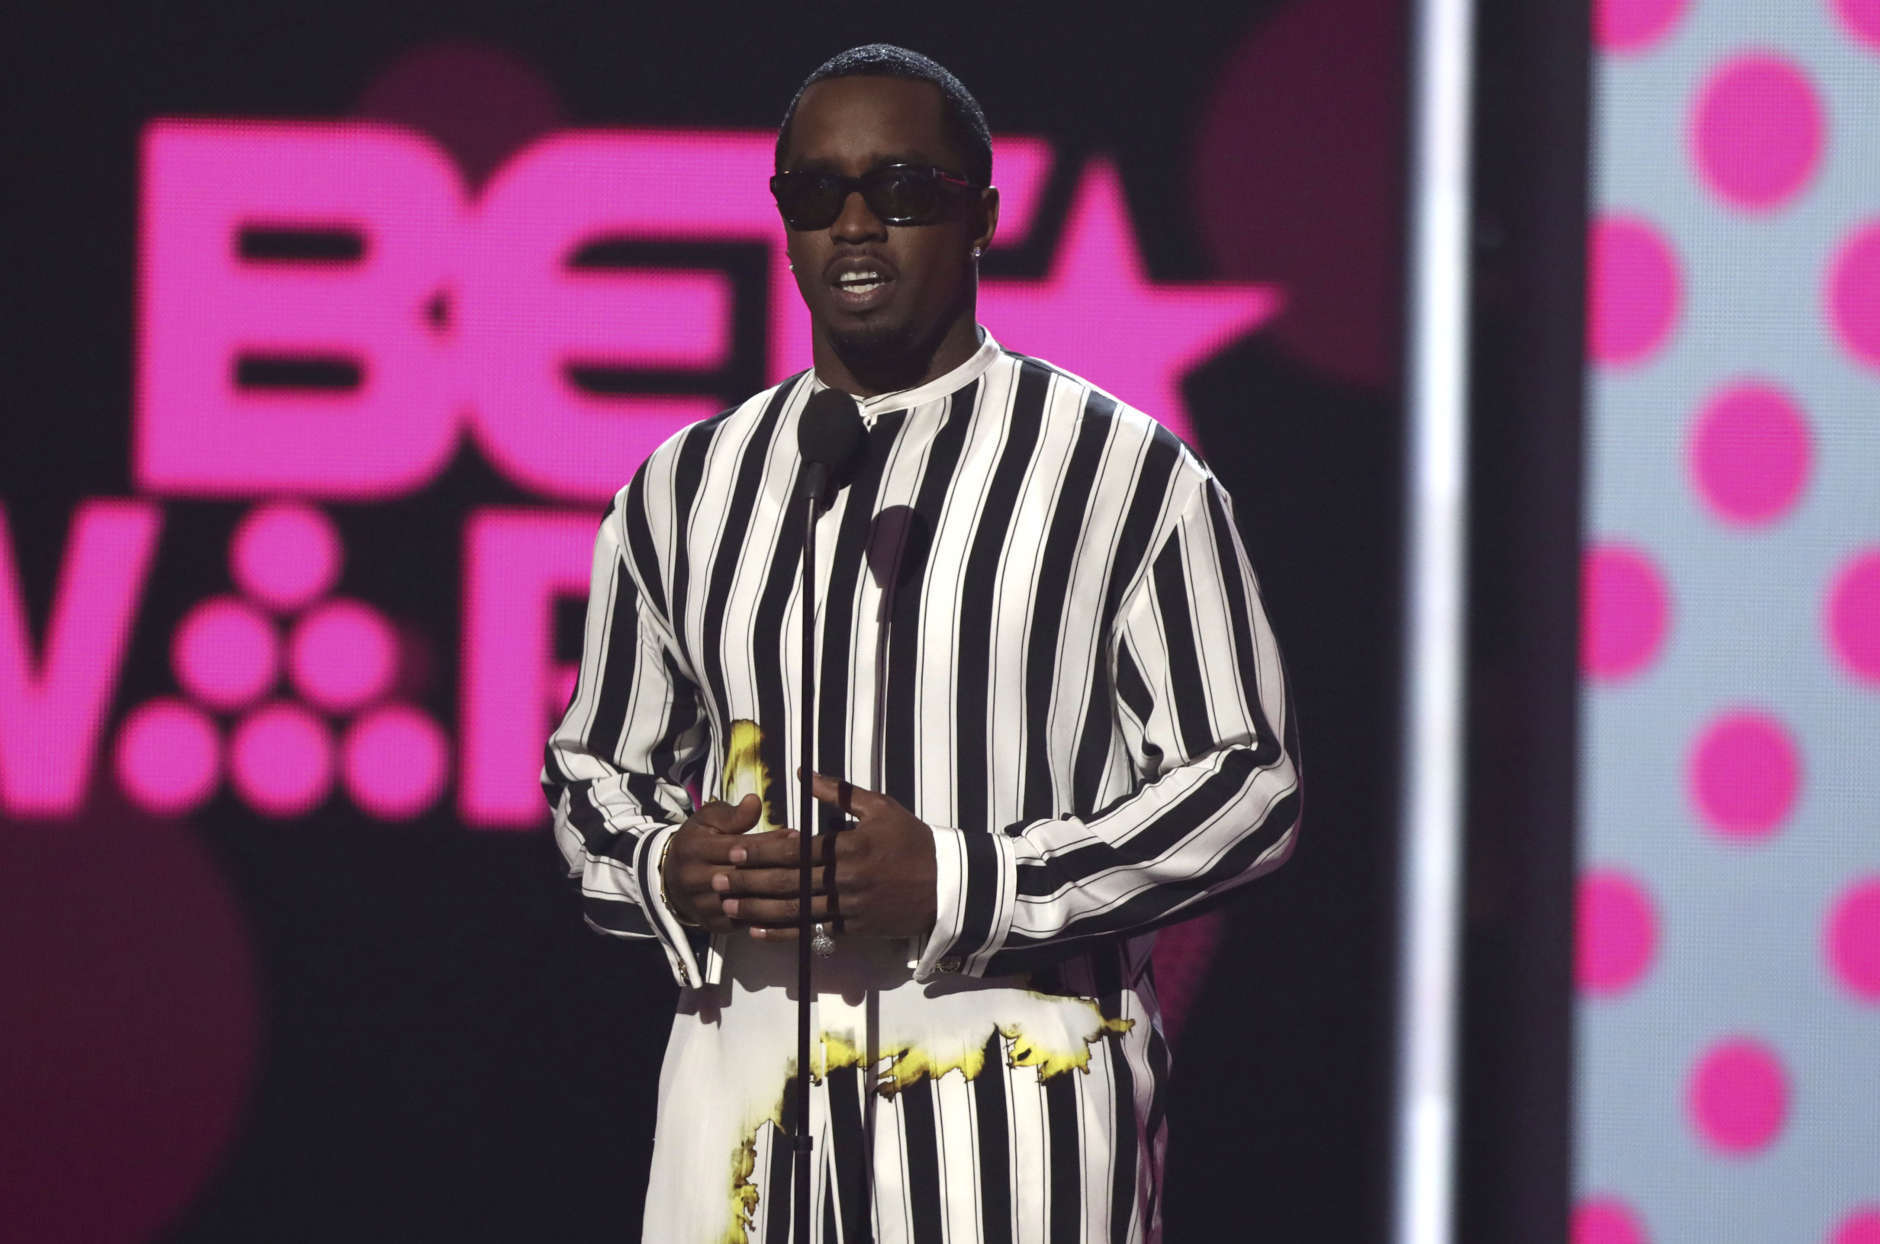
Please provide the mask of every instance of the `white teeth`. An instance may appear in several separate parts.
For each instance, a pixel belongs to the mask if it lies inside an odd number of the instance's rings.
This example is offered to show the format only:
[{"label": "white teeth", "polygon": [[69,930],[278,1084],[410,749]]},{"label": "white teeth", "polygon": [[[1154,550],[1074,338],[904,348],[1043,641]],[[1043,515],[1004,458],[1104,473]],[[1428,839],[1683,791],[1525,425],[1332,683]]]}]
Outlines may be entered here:
[{"label": "white teeth", "polygon": [[864,285],[873,286],[881,283],[880,273],[874,270],[866,270],[846,274],[839,279],[839,284],[849,287]]}]

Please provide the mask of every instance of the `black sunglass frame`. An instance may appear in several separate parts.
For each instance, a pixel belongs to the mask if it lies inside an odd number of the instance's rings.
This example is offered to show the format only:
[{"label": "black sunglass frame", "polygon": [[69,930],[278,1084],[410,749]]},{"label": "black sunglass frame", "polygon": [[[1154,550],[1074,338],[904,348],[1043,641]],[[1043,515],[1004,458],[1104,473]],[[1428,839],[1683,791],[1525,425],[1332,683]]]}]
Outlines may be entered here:
[{"label": "black sunglass frame", "polygon": [[[817,170],[792,170],[772,175],[768,184],[786,226],[793,230],[806,231],[827,228],[839,218],[850,194],[860,192],[870,211],[885,224],[902,226],[931,224],[940,219],[949,198],[957,202],[967,194],[986,189],[959,175],[938,167],[898,163],[879,166],[855,178]],[[914,174],[936,185],[941,191],[932,211],[911,214],[886,212],[875,200],[889,177]],[[834,199],[834,209],[824,218],[793,217],[783,206],[788,186],[797,181],[810,178],[835,185],[840,192]]]}]

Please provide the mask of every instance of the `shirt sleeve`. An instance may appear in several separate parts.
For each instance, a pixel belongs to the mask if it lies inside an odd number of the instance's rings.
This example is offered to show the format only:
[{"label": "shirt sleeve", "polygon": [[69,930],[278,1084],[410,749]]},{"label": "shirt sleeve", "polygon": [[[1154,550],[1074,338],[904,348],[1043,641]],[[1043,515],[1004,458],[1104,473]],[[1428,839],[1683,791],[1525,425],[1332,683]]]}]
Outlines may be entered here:
[{"label": "shirt sleeve", "polygon": [[670,629],[635,578],[625,557],[621,512],[624,496],[610,509],[597,534],[577,686],[567,710],[548,741],[541,781],[554,815],[554,833],[571,878],[578,879],[585,921],[593,928],[619,937],[657,939],[682,987],[701,982],[694,937],[665,902],[658,868],[666,843],[695,807],[684,780],[703,756],[706,740],[698,693],[677,657]]},{"label": "shirt sleeve", "polygon": [[1180,918],[1199,905],[1281,865],[1294,847],[1302,804],[1298,736],[1280,657],[1223,489],[1204,474],[1126,595],[1110,637],[1111,676],[1119,734],[1139,780],[1133,792],[1093,815],[1034,820],[991,832],[936,827],[938,920],[922,950],[917,974],[1001,975],[1062,956],[1074,941],[1136,933]]}]

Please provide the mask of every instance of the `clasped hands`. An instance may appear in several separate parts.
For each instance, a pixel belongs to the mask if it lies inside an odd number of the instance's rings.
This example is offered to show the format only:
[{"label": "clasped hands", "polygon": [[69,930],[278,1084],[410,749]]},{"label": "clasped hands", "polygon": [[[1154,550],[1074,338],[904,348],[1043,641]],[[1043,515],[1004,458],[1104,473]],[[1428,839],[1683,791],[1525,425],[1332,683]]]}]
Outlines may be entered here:
[{"label": "clasped hands", "polygon": [[[839,831],[812,839],[812,921],[826,921],[836,933],[874,937],[924,937],[934,925],[936,869],[932,830],[892,797],[818,774],[811,779],[814,798],[855,818]],[[792,828],[750,834],[761,813],[761,802],[754,793],[735,805],[713,800],[696,811],[673,836],[665,857],[662,879],[667,899],[682,919],[717,934],[744,931],[758,940],[793,941],[799,934],[799,832]]]}]

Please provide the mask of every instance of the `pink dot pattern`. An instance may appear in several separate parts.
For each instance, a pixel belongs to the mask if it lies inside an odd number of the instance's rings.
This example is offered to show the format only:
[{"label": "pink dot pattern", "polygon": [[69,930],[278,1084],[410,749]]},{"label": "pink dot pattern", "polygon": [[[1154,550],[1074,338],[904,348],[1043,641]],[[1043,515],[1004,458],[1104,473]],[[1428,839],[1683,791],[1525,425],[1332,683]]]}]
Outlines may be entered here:
[{"label": "pink dot pattern", "polygon": [[296,703],[278,701],[259,708],[236,725],[231,741],[231,780],[237,792],[251,806],[270,817],[287,818],[307,814],[326,800],[333,784],[335,768],[332,740],[325,724],[318,716]]},{"label": "pink dot pattern", "polygon": [[1583,1199],[1573,1210],[1569,1235],[1570,1244],[1650,1244],[1649,1238],[1631,1209],[1623,1202],[1611,1196]]},{"label": "pink dot pattern", "polygon": [[1581,667],[1589,676],[1602,681],[1616,681],[1637,675],[1657,657],[1667,629],[1670,605],[1662,574],[1644,551],[1626,544],[1605,543],[1587,549],[1582,564],[1582,610]]},{"label": "pink dot pattern", "polygon": [[[412,705],[379,706],[398,684],[407,656],[394,623],[367,603],[347,598],[324,599],[337,580],[344,554],[337,532],[324,512],[295,500],[262,504],[240,520],[229,544],[230,573],[245,595],[212,597],[190,608],[172,636],[172,665],[179,686],[189,698],[153,702],[127,716],[113,754],[118,781],[134,802],[164,815],[198,807],[218,790],[225,768],[235,795],[266,815],[282,819],[302,815],[324,803],[342,769],[348,794],[361,810],[385,820],[409,819],[436,805],[449,778],[449,742],[440,725]],[[336,749],[331,726],[315,711],[360,715],[346,727],[342,746]],[[275,690],[285,664],[293,689],[307,704],[263,700]],[[218,725],[204,709],[239,715],[224,750]],[[271,610],[291,615],[286,644]]]},{"label": "pink dot pattern", "polygon": [[1789,1103],[1788,1078],[1779,1056],[1767,1046],[1753,1039],[1735,1038],[1719,1042],[1699,1057],[1688,1083],[1687,1105],[1693,1127],[1704,1141],[1725,1154],[1743,1156],[1762,1151],[1774,1141],[1785,1125]]},{"label": "pink dot pattern", "polygon": [[1728,713],[1713,720],[1701,733],[1691,755],[1689,779],[1692,798],[1705,821],[1720,834],[1744,841],[1762,838],[1779,828],[1791,814],[1801,782],[1800,754],[1787,729],[1779,721],[1762,712],[1747,710]]},{"label": "pink dot pattern", "polygon": [[1827,314],[1836,337],[1845,349],[1860,362],[1871,368],[1880,368],[1880,222],[1870,222],[1851,233],[1840,248],[1831,265],[1827,285]]},{"label": "pink dot pattern", "polygon": [[1858,880],[1847,887],[1834,904],[1828,919],[1825,935],[1826,953],[1832,973],[1844,989],[1864,1003],[1880,1005],[1880,876],[1870,876]]},{"label": "pink dot pattern", "polygon": [[140,808],[158,815],[177,816],[197,809],[212,796],[220,780],[221,748],[216,725],[205,712],[185,701],[165,698],[148,702],[131,711],[118,733],[114,756],[116,776],[121,787]]},{"label": "pink dot pattern", "polygon": [[421,814],[436,803],[448,781],[449,747],[443,731],[429,716],[410,706],[393,704],[377,708],[359,717],[348,729],[342,745],[343,778],[349,795],[359,807],[383,820],[404,820]]},{"label": "pink dot pattern", "polygon": [[338,580],[343,559],[343,545],[330,517],[311,505],[290,501],[267,504],[249,513],[238,526],[231,542],[231,566],[237,585],[251,598],[282,612],[300,609],[326,594]]},{"label": "pink dot pattern", "polygon": [[1834,8],[1849,32],[1875,50],[1880,51],[1880,0],[1834,0]]},{"label": "pink dot pattern", "polygon": [[1594,35],[1599,45],[1608,52],[1633,53],[1645,51],[1664,37],[1676,23],[1685,9],[1685,0],[1594,0]]},{"label": "pink dot pattern", "polygon": [[295,623],[289,642],[289,670],[294,687],[313,704],[333,712],[351,712],[386,695],[397,673],[398,643],[394,627],[377,610],[357,600],[337,599],[319,605]]},{"label": "pink dot pattern", "polygon": [[1795,505],[1809,474],[1812,453],[1809,426],[1797,403],[1773,384],[1750,382],[1729,387],[1713,397],[1696,419],[1689,444],[1689,468],[1701,498],[1712,512],[1728,523],[1750,526],[1764,524],[1785,515]]},{"label": "pink dot pattern", "polygon": [[1873,1093],[1880,1080],[1880,748],[1880,441],[1880,214],[1868,165],[1880,127],[1880,0],[1821,0],[1786,9],[1748,0],[1594,0],[1595,59],[1585,321],[1589,455],[1581,599],[1580,857],[1595,862],[1576,878],[1575,1243],[1664,1239],[1780,1238],[1831,1244],[1880,1244],[1880,1167],[1873,1162]]},{"label": "pink dot pattern", "polygon": [[1808,75],[1791,61],[1765,53],[1749,53],[1725,63],[1709,79],[1700,92],[1692,119],[1690,138],[1697,166],[1709,188],[1726,202],[1739,208],[1760,211],[1781,207],[1801,191],[1817,168],[1823,147],[1825,123],[1822,107]]},{"label": "pink dot pattern", "polygon": [[1638,983],[1650,966],[1657,944],[1657,921],[1653,902],[1643,885],[1633,877],[1615,869],[1592,869],[1582,876],[1578,887],[1576,921],[1576,977],[1582,992],[1595,997],[1612,997],[1626,992]]},{"label": "pink dot pattern", "polygon": [[249,603],[233,597],[218,597],[200,603],[186,615],[175,634],[172,647],[172,666],[180,687],[197,700],[219,710],[238,709],[258,700],[272,689],[278,677],[280,665],[279,643],[272,620]]},{"label": "pink dot pattern", "polygon": [[1880,686],[1880,549],[1868,549],[1850,558],[1837,574],[1829,591],[1826,614],[1829,643],[1842,666],[1856,678],[1870,685]]},{"label": "pink dot pattern", "polygon": [[1837,1225],[1829,1240],[1829,1244],[1880,1244],[1880,1206],[1866,1206],[1850,1214]]},{"label": "pink dot pattern", "polygon": [[1609,367],[1627,367],[1645,363],[1668,341],[1678,317],[1682,295],[1680,267],[1672,247],[1657,228],[1641,218],[1611,214],[1596,222],[1588,240],[1589,352],[1594,360]]}]

